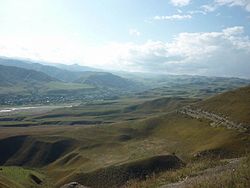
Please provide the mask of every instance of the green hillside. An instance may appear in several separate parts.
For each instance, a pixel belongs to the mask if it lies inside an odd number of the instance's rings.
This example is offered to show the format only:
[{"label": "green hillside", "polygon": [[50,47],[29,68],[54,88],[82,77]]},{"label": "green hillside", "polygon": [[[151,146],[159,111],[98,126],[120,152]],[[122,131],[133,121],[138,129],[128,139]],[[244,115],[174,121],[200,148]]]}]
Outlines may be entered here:
[{"label": "green hillside", "polygon": [[80,96],[86,91],[93,90],[95,86],[91,86],[86,84],[71,83],[63,82],[47,75],[47,74],[33,70],[26,69],[12,66],[6,66],[0,65],[0,104],[4,104],[11,105],[15,104],[40,103],[38,104],[47,103],[61,103],[68,99],[66,97],[70,98]]},{"label": "green hillside", "polygon": [[250,87],[248,86],[249,87],[245,87],[227,92],[205,100],[201,102],[196,105],[195,106],[203,109],[209,111],[218,113],[229,117],[234,120],[250,125]]},{"label": "green hillside", "polygon": [[[0,65],[7,66],[18,67],[23,69],[34,70],[48,75],[56,80],[59,80],[65,82],[70,82],[81,83],[100,87],[113,88],[126,90],[127,89],[135,89],[135,83],[133,82],[116,75],[110,73],[104,72],[96,72],[95,69],[74,65],[68,65],[58,64],[57,66],[53,66],[45,65],[39,63],[21,60],[13,59],[6,59],[0,58]],[[5,76],[7,75],[2,75]]]},{"label": "green hillside", "polygon": [[0,187],[3,188],[24,188],[31,187],[36,188],[41,187],[48,188],[52,186],[47,180],[44,180],[47,178],[46,175],[34,170],[20,167],[6,166],[0,166]]},{"label": "green hillside", "polygon": [[0,65],[0,86],[13,86],[21,84],[22,85],[28,85],[45,83],[54,81],[58,81],[58,80],[47,75],[43,73],[37,71],[29,70],[21,68]]},{"label": "green hillside", "polygon": [[[6,59],[0,58],[0,104],[5,105],[16,105],[39,104],[47,104],[70,103],[74,102],[98,100],[117,98],[122,95],[130,94],[136,91],[141,91],[145,88],[136,82],[115,75],[110,73],[102,72],[91,72],[86,70],[92,70],[85,67],[77,66],[71,66],[61,65],[60,67],[45,65],[34,62],[15,59]],[[76,71],[78,67],[80,71]]]},{"label": "green hillside", "polygon": [[59,80],[67,82],[71,82],[77,79],[81,76],[82,72],[69,71],[52,66],[40,64],[40,63],[29,61],[14,59],[6,59],[0,58],[0,65],[10,66],[17,67],[30,70],[34,70],[39,72],[43,72],[43,73],[48,75]]},{"label": "green hillside", "polygon": [[[0,165],[16,165],[41,170],[49,176],[56,187],[74,181],[93,187],[117,187],[131,181],[142,182],[139,187],[148,187],[143,183],[147,177],[154,177],[155,184],[151,182],[153,188],[158,182],[167,183],[172,175],[171,183],[177,181],[182,173],[188,176],[195,176],[199,169],[204,169],[224,163],[220,160],[242,156],[249,152],[250,138],[248,132],[241,132],[223,127],[213,127],[208,119],[197,119],[178,112],[184,105],[193,106],[212,105],[219,98],[223,99],[220,105],[226,107],[232,98],[238,99],[235,105],[235,111],[231,111],[231,118],[238,117],[238,109],[242,109],[239,104],[249,103],[248,87],[236,90],[212,97],[206,100],[197,102],[191,99],[188,103],[188,99],[159,99],[150,101],[138,102],[136,108],[131,105],[125,106],[129,103],[108,103],[90,104],[80,107],[56,110],[43,115],[32,117],[22,117],[33,121],[37,120],[38,126],[1,128],[0,139],[0,153],[4,153],[0,158]],[[96,125],[80,124],[90,116],[87,112],[92,112],[92,117],[100,120],[108,118],[114,122]],[[51,126],[65,118],[70,121],[77,117],[79,121],[76,126]],[[136,120],[126,120],[118,117],[124,113],[124,116],[134,116]],[[51,118],[57,118],[57,122],[53,120],[51,124],[41,124]],[[168,173],[165,181],[159,179],[162,173]],[[178,163],[164,162],[168,155],[170,160],[179,161]],[[242,113],[242,119],[249,120],[248,113]],[[120,107],[118,112],[109,108]],[[143,116],[152,109],[151,115]],[[193,170],[186,170],[185,165]],[[132,182],[130,188],[137,184]],[[213,159],[212,163],[206,161]],[[102,113],[97,111],[102,109]]]},{"label": "green hillside", "polygon": [[100,72],[84,72],[86,73],[74,82],[78,83],[82,83],[99,87],[107,88],[111,88],[123,90],[136,90],[140,89],[140,86],[142,89],[142,86],[136,85],[136,83],[132,81],[126,79],[115,75],[110,73]]}]

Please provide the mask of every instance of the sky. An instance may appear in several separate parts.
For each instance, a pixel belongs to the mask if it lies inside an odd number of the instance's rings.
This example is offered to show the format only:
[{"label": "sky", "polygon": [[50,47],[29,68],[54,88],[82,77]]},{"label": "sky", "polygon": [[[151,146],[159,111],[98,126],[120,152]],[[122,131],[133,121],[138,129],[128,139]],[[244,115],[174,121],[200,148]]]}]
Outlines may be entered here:
[{"label": "sky", "polygon": [[6,57],[27,59],[57,63],[77,64],[110,70],[175,74],[184,74],[214,76],[224,76],[250,78],[250,0],[147,0],[0,0],[0,56]]}]

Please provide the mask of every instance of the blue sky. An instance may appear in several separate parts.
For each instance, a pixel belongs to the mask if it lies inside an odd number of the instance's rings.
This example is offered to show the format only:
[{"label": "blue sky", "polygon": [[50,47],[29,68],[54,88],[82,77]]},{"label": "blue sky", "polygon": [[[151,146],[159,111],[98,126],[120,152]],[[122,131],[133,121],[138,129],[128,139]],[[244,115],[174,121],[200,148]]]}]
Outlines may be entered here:
[{"label": "blue sky", "polygon": [[0,0],[0,56],[27,58],[42,61],[57,62],[69,64],[75,63],[112,70],[168,73],[169,74],[193,74],[227,76],[250,77],[250,1],[246,0],[211,0],[205,1],[189,0],[63,0]]}]

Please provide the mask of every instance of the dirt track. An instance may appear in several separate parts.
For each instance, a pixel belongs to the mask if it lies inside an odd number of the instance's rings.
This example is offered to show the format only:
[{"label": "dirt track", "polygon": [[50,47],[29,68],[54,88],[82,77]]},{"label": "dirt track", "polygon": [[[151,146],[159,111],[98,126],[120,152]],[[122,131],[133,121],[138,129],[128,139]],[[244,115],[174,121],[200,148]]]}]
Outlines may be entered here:
[{"label": "dirt track", "polygon": [[214,127],[217,127],[222,126],[228,129],[232,129],[236,130],[240,132],[245,132],[247,131],[247,127],[250,127],[239,122],[235,122],[231,120],[230,121],[228,117],[224,117],[220,115],[210,112],[206,111],[202,109],[194,109],[189,107],[185,107],[177,111],[177,113],[180,113],[188,116],[192,118],[198,119],[202,119],[203,118],[208,120],[211,121],[210,125]]}]

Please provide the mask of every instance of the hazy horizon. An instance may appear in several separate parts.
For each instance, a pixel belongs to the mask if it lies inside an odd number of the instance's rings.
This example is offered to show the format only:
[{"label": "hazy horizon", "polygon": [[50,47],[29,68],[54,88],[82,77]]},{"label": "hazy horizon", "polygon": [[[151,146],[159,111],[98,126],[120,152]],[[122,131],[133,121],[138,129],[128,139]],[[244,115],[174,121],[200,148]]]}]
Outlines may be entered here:
[{"label": "hazy horizon", "polygon": [[27,0],[20,1],[14,0],[1,0],[0,5],[0,56],[11,58],[28,59],[38,61],[71,64],[76,64],[115,71],[122,71],[156,73],[199,75],[212,76],[242,77],[249,78],[250,72],[250,2],[246,0],[210,0],[206,1],[182,0],[163,0],[157,1],[151,0],[147,1],[139,0],[134,1],[108,0],[77,0],[69,1],[63,0],[59,1],[39,0],[35,1]]}]

